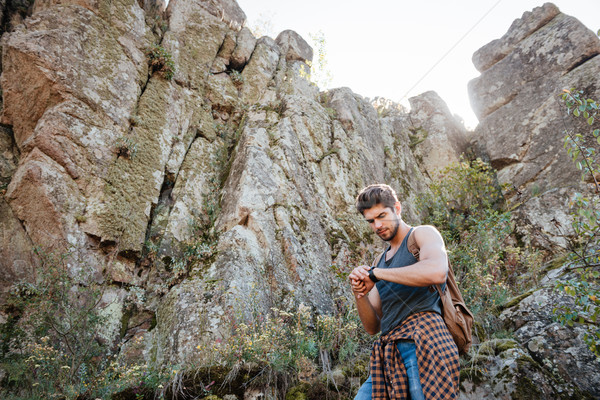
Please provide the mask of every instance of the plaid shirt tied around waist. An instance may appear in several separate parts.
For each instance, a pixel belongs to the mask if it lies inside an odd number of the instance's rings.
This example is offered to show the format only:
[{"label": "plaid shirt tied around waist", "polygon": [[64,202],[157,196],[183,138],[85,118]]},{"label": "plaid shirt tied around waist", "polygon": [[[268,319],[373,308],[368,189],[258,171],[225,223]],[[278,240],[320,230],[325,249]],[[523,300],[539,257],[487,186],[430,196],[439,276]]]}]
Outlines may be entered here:
[{"label": "plaid shirt tied around waist", "polygon": [[373,345],[370,361],[370,371],[372,382],[372,400],[396,400],[409,399],[408,380],[405,368],[395,344],[396,341],[406,339],[415,341],[416,353],[420,375],[420,379],[425,399],[458,399],[459,385],[459,355],[458,350],[441,316],[433,312],[424,312],[411,315],[399,326],[387,334],[380,337]]}]

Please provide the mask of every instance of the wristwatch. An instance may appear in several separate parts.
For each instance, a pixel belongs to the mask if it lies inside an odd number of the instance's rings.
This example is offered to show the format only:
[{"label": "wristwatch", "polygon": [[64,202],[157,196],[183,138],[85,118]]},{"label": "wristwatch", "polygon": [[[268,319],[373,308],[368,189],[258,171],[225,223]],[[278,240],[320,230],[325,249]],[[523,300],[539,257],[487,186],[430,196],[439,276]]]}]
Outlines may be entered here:
[{"label": "wristwatch", "polygon": [[369,269],[369,273],[368,275],[371,281],[374,283],[378,282],[380,280],[374,275],[373,270],[377,267],[373,266]]}]

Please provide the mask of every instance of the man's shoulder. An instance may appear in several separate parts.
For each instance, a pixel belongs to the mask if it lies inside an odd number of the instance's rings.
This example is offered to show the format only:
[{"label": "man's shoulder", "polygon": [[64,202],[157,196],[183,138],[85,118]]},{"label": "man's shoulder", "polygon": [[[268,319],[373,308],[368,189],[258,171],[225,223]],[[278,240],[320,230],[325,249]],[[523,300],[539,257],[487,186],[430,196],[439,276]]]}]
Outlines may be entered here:
[{"label": "man's shoulder", "polygon": [[425,243],[431,241],[436,241],[441,239],[443,241],[441,234],[435,226],[431,225],[421,225],[413,227],[414,238],[418,244]]},{"label": "man's shoulder", "polygon": [[425,234],[439,234],[438,230],[435,226],[431,225],[418,225],[413,228],[413,233],[418,234],[416,235]]}]

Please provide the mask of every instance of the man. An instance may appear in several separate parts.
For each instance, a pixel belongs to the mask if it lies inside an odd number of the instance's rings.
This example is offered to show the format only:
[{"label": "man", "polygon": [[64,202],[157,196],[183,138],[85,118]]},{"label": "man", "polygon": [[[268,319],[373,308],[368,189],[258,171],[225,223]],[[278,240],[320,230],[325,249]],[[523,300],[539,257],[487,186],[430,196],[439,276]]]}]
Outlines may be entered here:
[{"label": "man", "polygon": [[[372,268],[364,265],[355,268],[349,276],[359,315],[365,330],[372,336],[381,331],[382,335],[373,345],[370,366],[370,376],[359,390],[355,400],[378,399],[452,399],[458,397],[459,370],[458,350],[441,316],[441,302],[438,292],[431,287],[438,284],[444,287],[448,269],[445,247],[440,233],[432,226],[420,226],[413,228],[404,222],[401,217],[402,208],[394,190],[387,185],[378,184],[365,187],[357,197],[356,206],[379,237],[388,242],[389,246]],[[409,239],[415,241],[419,252],[419,262],[409,250]]]}]

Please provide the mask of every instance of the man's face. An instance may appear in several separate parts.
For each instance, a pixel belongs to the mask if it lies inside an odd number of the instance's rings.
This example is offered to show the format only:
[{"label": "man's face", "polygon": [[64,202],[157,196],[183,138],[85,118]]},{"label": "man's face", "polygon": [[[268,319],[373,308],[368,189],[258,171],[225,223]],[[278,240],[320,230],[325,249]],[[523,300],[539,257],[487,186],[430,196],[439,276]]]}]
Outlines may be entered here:
[{"label": "man's face", "polygon": [[377,204],[374,206],[364,211],[363,214],[365,218],[375,233],[382,239],[386,241],[392,240],[398,231],[400,223],[400,219],[396,212],[395,208],[387,207],[381,204]]}]

